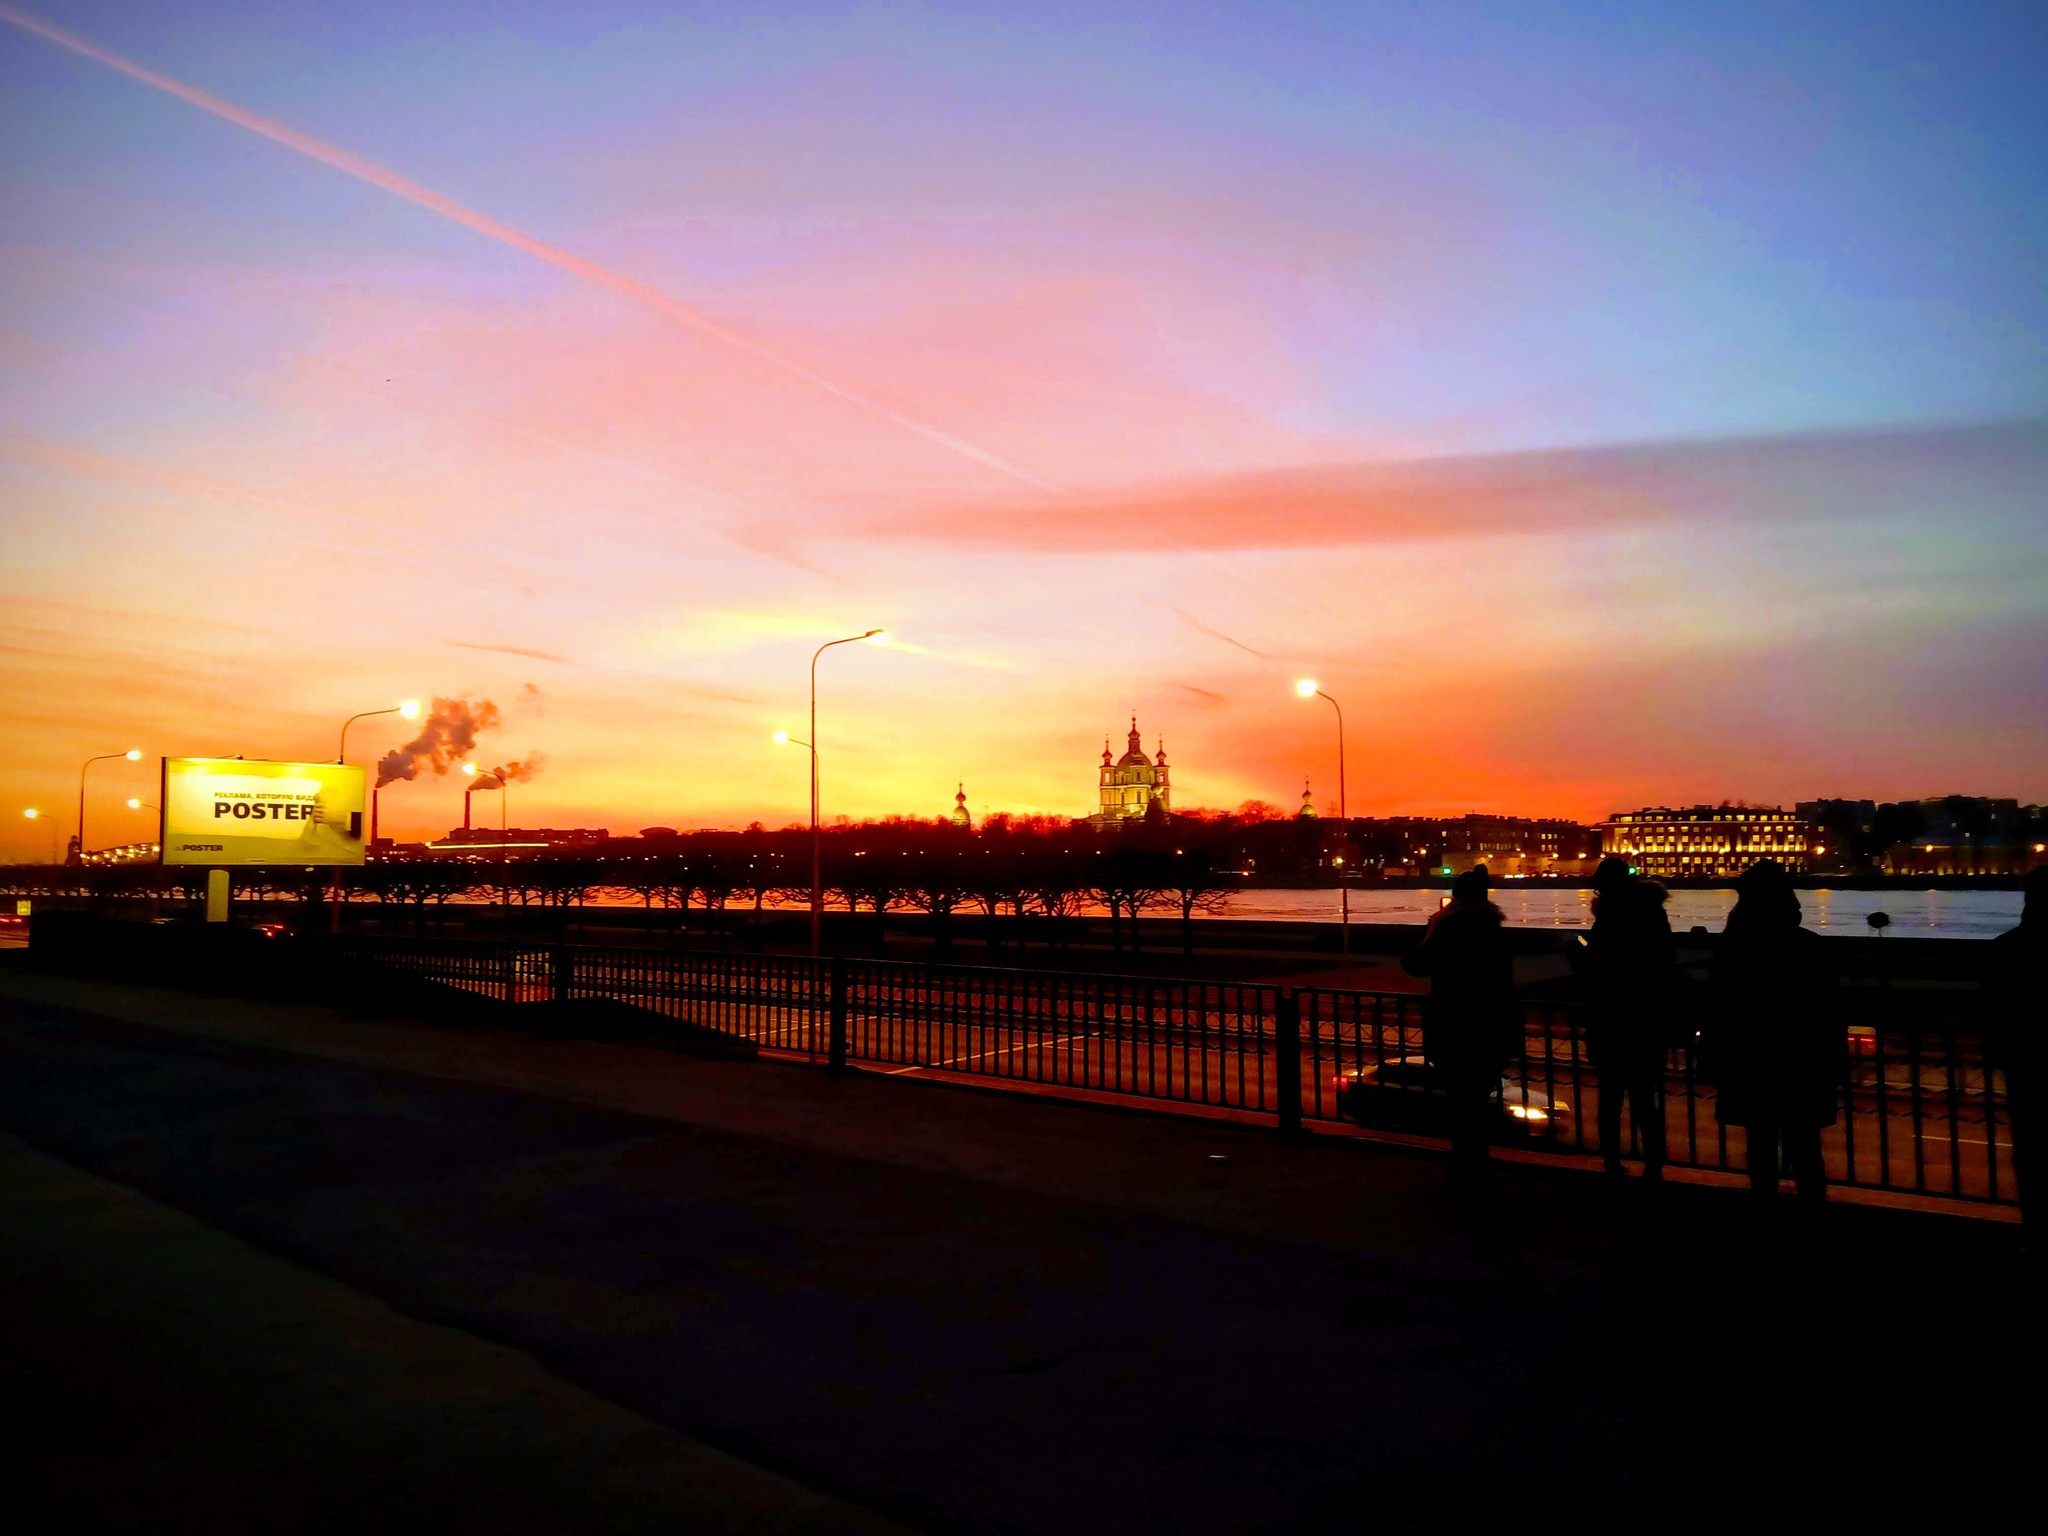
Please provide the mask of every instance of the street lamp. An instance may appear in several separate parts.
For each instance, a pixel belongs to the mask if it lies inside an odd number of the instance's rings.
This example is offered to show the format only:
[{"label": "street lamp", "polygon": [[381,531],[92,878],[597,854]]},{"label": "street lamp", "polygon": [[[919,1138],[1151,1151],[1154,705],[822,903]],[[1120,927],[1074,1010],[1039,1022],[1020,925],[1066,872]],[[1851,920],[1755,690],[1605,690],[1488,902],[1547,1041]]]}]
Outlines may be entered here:
[{"label": "street lamp", "polygon": [[[348,729],[356,720],[392,714],[396,714],[408,720],[416,719],[421,711],[417,700],[406,700],[398,705],[357,713],[347,718],[340,727],[336,763],[345,764],[346,740]],[[342,870],[337,864],[330,875],[330,894],[329,927],[331,933],[339,934],[342,893]],[[373,814],[370,834],[372,843],[375,837],[375,819]]]},{"label": "street lamp", "polygon": [[824,651],[836,646],[864,641],[881,641],[887,638],[886,629],[876,628],[860,634],[825,643],[813,654],[810,670],[810,740],[806,745],[810,753],[810,811],[812,854],[812,877],[810,911],[810,928],[811,952],[814,957],[821,953],[822,888],[819,807],[819,775],[816,720],[817,716],[817,665]]},{"label": "street lamp", "polygon": [[501,876],[501,920],[509,922],[509,883],[505,867],[508,841],[507,780],[502,771],[480,771],[473,761],[462,764],[462,773],[476,781],[465,787],[463,827],[466,833],[471,827],[471,795],[478,790],[498,789],[501,796],[501,829],[499,849]]},{"label": "street lamp", "polygon": [[[382,784],[373,779],[370,792],[370,819],[367,851],[374,851],[379,839],[379,802]],[[402,717],[409,720],[418,718],[421,707],[417,701],[408,700],[392,710],[365,712],[369,714],[397,713]],[[345,737],[348,724],[365,715],[356,715],[344,724],[342,731],[342,745],[345,753]]]},{"label": "street lamp", "polygon": [[341,725],[336,763],[345,763],[346,737],[349,728],[356,720],[395,713],[408,720],[416,719],[420,713],[421,706],[417,700],[407,700],[398,705],[357,713],[347,718]]},{"label": "street lamp", "polygon": [[[1331,704],[1336,713],[1339,762],[1339,814],[1345,845],[1349,838],[1343,719],[1341,707],[1333,697],[1321,689],[1314,679],[1303,678],[1296,682],[1296,693],[1303,699],[1322,697]],[[1339,855],[1338,874],[1340,893],[1340,952],[1348,963],[1348,872]]]},{"label": "street lamp", "polygon": [[140,748],[132,748],[122,752],[101,754],[89,757],[81,767],[80,784],[78,802],[76,853],[79,864],[83,864],[85,851],[84,826],[86,772],[92,764],[99,761],[121,759],[133,762],[141,760],[142,754]]}]

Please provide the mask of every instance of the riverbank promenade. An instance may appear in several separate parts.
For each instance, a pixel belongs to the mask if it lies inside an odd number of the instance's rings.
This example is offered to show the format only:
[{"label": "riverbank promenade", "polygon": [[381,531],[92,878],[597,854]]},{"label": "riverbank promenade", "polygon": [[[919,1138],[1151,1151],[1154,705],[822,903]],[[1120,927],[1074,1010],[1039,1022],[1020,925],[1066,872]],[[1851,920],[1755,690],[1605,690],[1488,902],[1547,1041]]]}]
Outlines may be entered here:
[{"label": "riverbank promenade", "polygon": [[1807,1213],[1720,1187],[1609,1185],[1580,1171],[1503,1159],[1497,1195],[1452,1199],[1437,1152],[896,1078],[518,1033],[495,1027],[61,978],[0,968],[0,1294],[15,1456],[9,1502],[35,1531],[853,1532],[1666,1531],[1809,1519],[1897,1528],[1950,1522],[2025,1481],[2039,1424],[2043,1275],[2015,1224],[1845,1204]]}]

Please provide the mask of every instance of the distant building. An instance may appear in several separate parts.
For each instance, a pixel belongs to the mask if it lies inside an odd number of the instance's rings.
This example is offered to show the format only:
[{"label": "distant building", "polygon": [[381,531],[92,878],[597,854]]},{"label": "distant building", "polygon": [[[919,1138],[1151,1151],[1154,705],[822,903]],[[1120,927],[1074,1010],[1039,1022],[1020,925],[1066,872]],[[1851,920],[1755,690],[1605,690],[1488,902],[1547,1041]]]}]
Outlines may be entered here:
[{"label": "distant building", "polygon": [[1113,761],[1107,739],[1102,754],[1099,777],[1099,807],[1097,813],[1087,819],[1091,826],[1116,829],[1150,815],[1171,815],[1169,771],[1162,740],[1150,759],[1142,750],[1139,730],[1133,716],[1125,755]]},{"label": "distant building", "polygon": [[1613,815],[1603,827],[1606,853],[1625,857],[1643,874],[1657,879],[1732,878],[1759,860],[1774,859],[1796,874],[1808,869],[1814,844],[1813,827],[1796,813],[1782,809],[1703,805],[1690,808],[1649,808]]},{"label": "distant building", "polygon": [[611,839],[607,829],[493,829],[464,827],[453,829],[441,842],[425,844],[425,852],[444,856],[475,857],[542,857],[556,854],[593,852]]},{"label": "distant building", "polygon": [[1885,806],[1887,827],[1893,836],[1876,860],[1885,873],[1896,875],[2017,876],[2048,860],[2048,822],[2040,806],[2024,806],[2014,799],[1951,795]]},{"label": "distant building", "polygon": [[1497,878],[1588,876],[1600,855],[1600,837],[1594,829],[1570,821],[1468,813],[1458,817],[1407,819],[1393,827],[1394,837],[1380,841],[1398,856],[1396,865],[1409,865],[1408,849],[1413,849],[1419,873],[1458,875],[1482,864]]},{"label": "distant building", "polygon": [[1808,868],[1810,872],[1844,873],[1859,869],[1870,859],[1877,837],[1878,807],[1875,801],[1828,798],[1797,802],[1795,812],[1813,831],[1813,846]]},{"label": "distant building", "polygon": [[1241,835],[1250,867],[1263,878],[1310,877],[1345,869],[1362,879],[1437,878],[1462,873],[1484,863],[1497,879],[1589,877],[1600,855],[1599,831],[1569,820],[1471,814],[1457,816],[1354,818],[1340,824],[1320,816],[1306,788],[1301,807],[1294,815],[1246,827]]},{"label": "distant building", "polygon": [[971,830],[972,819],[967,807],[967,798],[964,791],[964,781],[958,785],[955,800],[955,807],[948,818],[952,825],[963,830]]}]

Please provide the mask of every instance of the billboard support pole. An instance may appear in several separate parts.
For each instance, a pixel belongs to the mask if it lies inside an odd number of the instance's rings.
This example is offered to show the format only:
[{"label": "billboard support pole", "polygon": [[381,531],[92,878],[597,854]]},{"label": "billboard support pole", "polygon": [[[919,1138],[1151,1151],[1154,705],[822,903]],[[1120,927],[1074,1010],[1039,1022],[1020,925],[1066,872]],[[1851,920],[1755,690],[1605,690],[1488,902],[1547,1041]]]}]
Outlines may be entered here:
[{"label": "billboard support pole", "polygon": [[215,868],[207,871],[206,922],[211,923],[226,923],[229,919],[230,875],[228,870]]}]

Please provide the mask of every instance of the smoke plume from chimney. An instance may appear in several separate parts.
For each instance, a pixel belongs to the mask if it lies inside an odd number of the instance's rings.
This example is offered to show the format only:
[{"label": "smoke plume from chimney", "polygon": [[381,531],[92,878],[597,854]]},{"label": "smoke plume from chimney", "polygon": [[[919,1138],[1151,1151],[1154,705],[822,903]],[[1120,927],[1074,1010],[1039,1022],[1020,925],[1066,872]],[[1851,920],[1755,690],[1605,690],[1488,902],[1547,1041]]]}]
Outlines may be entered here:
[{"label": "smoke plume from chimney", "polygon": [[539,770],[544,759],[540,753],[533,753],[524,761],[515,760],[498,767],[480,771],[474,787],[479,790],[497,789],[513,782],[523,782],[531,779]]},{"label": "smoke plume from chimney", "polygon": [[470,701],[436,697],[429,717],[414,741],[385,755],[379,762],[376,783],[379,788],[396,780],[414,780],[423,766],[441,776],[473,751],[480,733],[500,724],[500,710],[491,700]]}]

